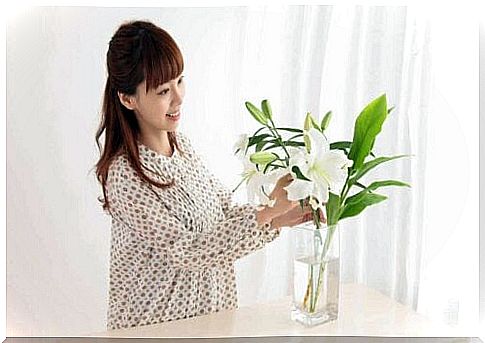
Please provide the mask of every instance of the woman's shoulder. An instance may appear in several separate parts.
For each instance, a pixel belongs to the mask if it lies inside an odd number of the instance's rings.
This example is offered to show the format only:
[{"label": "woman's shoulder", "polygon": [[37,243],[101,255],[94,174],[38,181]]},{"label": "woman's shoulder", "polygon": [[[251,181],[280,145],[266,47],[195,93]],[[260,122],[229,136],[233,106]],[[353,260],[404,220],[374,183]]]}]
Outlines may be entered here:
[{"label": "woman's shoulder", "polygon": [[174,132],[176,133],[175,134],[177,139],[177,142],[181,144],[182,146],[186,146],[191,147],[191,141],[189,137],[185,132],[178,130]]},{"label": "woman's shoulder", "polygon": [[178,142],[183,152],[189,155],[189,159],[195,153],[193,149],[192,143],[189,137],[186,133],[179,130],[177,130],[176,133],[177,142]]},{"label": "woman's shoulder", "polygon": [[129,164],[128,158],[125,154],[121,154],[121,153],[114,156],[109,165],[108,169],[107,182],[110,183],[115,183],[120,181],[132,172],[133,170],[130,163]]}]

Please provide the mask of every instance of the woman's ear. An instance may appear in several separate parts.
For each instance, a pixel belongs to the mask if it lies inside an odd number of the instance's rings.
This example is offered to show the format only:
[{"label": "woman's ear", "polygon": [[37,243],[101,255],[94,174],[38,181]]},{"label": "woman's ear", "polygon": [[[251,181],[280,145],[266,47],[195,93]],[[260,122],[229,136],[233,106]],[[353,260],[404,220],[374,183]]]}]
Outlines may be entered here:
[{"label": "woman's ear", "polygon": [[117,93],[121,103],[128,109],[130,110],[134,110],[135,109],[136,101],[134,96],[132,96],[122,93],[118,91]]}]

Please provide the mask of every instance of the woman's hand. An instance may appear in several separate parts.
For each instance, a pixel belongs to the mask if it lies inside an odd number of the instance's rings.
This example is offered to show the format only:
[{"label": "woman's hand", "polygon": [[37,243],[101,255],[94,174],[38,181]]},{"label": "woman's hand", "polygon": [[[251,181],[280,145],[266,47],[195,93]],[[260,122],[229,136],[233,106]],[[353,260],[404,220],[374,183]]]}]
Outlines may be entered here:
[{"label": "woman's hand", "polygon": [[[313,219],[312,209],[310,205],[306,204],[302,210],[301,206],[298,206],[277,217],[272,220],[272,227],[281,229],[283,227],[290,227],[307,222],[312,221]],[[326,223],[326,219],[322,211],[318,210],[320,217],[321,222]]]},{"label": "woman's hand", "polygon": [[292,201],[288,200],[287,196],[287,192],[284,188],[288,186],[293,180],[292,174],[287,174],[279,179],[270,195],[270,199],[276,201],[272,207],[266,206],[262,210],[258,211],[257,219],[260,224],[264,223],[269,222],[274,218],[279,216],[299,206],[299,201]]},{"label": "woman's hand", "polygon": [[273,208],[278,216],[296,207],[300,203],[297,201],[292,201],[288,200],[287,196],[287,192],[284,188],[288,186],[294,180],[290,173],[280,178],[277,182],[274,189],[269,196],[270,199],[275,201]]}]

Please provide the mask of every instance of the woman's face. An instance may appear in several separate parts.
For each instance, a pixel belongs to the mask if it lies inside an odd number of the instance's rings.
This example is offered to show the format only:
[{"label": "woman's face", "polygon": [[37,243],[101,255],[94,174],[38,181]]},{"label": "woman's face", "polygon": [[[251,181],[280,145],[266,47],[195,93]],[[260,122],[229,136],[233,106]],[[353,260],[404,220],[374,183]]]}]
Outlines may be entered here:
[{"label": "woman's face", "polygon": [[[158,134],[160,130],[167,131],[175,131],[181,116],[181,107],[185,93],[185,87],[182,74],[176,78],[170,81],[146,92],[146,80],[138,85],[135,96],[119,95],[122,102],[126,107],[134,111],[142,134]],[[177,116],[170,116],[167,114],[174,114]]]}]

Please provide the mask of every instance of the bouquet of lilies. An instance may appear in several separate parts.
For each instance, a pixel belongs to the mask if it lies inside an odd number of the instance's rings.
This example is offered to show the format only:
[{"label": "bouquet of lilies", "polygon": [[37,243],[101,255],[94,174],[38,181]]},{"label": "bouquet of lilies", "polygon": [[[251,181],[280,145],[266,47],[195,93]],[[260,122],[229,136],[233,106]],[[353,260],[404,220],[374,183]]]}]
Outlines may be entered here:
[{"label": "bouquet of lilies", "polygon": [[[365,185],[361,182],[362,177],[380,164],[407,156],[403,155],[380,157],[376,157],[372,151],[376,137],[381,130],[385,120],[393,108],[388,109],[386,95],[383,94],[368,104],[356,118],[352,141],[328,142],[325,133],[333,116],[330,110],[319,123],[308,111],[302,128],[276,127],[269,100],[262,100],[261,109],[249,102],[245,103],[247,109],[254,119],[262,125],[251,137],[246,134],[240,136],[234,147],[235,153],[242,160],[244,167],[241,181],[236,189],[245,181],[247,186],[249,201],[271,206],[275,203],[268,197],[268,192],[280,177],[290,173],[294,180],[285,188],[289,201],[299,201],[303,209],[305,201],[311,205],[314,223],[317,230],[321,228],[321,220],[318,211],[326,211],[327,225],[330,231],[326,238],[325,247],[329,246],[335,226],[342,219],[356,216],[369,206],[382,202],[388,197],[374,192],[379,188],[389,186],[410,186],[406,183],[396,180],[381,180]],[[350,193],[353,188],[357,188],[356,192]],[[315,303],[319,293],[317,288],[316,296]],[[311,303],[308,308],[312,309]]]}]

